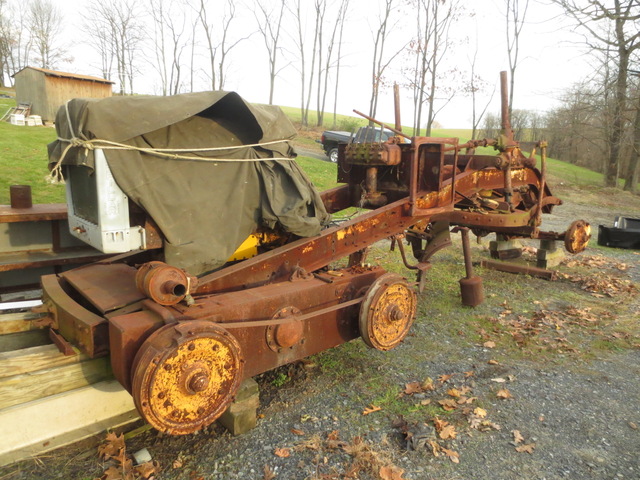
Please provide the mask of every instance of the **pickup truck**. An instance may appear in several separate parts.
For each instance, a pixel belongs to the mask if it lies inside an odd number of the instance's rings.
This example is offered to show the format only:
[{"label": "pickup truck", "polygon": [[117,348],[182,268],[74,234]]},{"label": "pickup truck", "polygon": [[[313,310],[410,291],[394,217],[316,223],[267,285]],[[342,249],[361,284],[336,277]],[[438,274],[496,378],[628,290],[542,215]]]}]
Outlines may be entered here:
[{"label": "pickup truck", "polygon": [[384,142],[394,135],[392,131],[378,127],[368,126],[359,128],[355,134],[344,131],[324,131],[320,140],[315,141],[321,144],[326,154],[332,163],[337,163],[338,159],[338,144],[352,142],[356,143],[379,142]]}]

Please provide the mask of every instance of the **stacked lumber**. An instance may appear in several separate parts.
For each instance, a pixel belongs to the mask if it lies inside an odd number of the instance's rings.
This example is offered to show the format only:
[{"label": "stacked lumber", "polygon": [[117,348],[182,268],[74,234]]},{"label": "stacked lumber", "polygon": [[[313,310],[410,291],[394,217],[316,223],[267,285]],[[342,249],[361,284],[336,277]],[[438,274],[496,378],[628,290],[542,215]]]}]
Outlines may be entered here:
[{"label": "stacked lumber", "polygon": [[63,446],[137,419],[138,415],[130,395],[114,380],[108,357],[92,359],[74,349],[74,355],[64,356],[50,340],[47,329],[39,328],[37,321],[41,315],[29,312],[0,314],[0,466],[4,465]]}]

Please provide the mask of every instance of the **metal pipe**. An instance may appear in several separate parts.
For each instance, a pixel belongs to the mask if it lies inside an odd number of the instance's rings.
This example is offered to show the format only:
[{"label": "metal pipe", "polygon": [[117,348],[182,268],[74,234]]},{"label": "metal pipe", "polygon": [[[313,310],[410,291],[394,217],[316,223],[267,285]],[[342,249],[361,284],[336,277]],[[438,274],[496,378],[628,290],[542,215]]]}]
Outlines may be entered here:
[{"label": "metal pipe", "polygon": [[501,96],[501,107],[502,133],[511,139],[512,139],[512,131],[510,123],[509,112],[508,87],[507,74],[506,70],[500,72]]},{"label": "metal pipe", "polygon": [[411,139],[411,137],[394,128],[367,115],[359,111],[354,109],[353,112],[372,122],[377,124],[393,132],[397,135],[401,136],[408,139]]}]

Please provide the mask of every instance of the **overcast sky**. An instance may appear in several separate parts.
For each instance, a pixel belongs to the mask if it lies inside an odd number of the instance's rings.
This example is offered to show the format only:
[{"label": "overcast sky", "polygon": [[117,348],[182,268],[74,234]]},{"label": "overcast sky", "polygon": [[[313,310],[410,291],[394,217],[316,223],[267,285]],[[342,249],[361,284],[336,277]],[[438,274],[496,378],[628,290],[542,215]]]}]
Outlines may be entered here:
[{"label": "overcast sky", "polygon": [[[588,75],[589,68],[577,44],[579,40],[570,24],[557,7],[535,0],[531,0],[527,22],[521,36],[521,60],[517,71],[514,108],[544,111],[555,106],[562,91]],[[503,0],[464,1],[466,15],[456,28],[457,45],[450,50],[451,63],[466,69],[475,47],[477,31],[478,55],[478,72],[484,79],[497,86],[500,70],[508,70]],[[379,2],[375,0],[351,0],[351,13],[345,27],[345,52],[341,77],[338,113],[351,114],[352,108],[367,112],[370,98],[370,77],[372,53],[372,34]],[[269,78],[265,47],[259,34],[255,34],[233,52],[232,62],[225,90],[234,90],[249,101],[263,103],[268,101]],[[97,75],[95,56],[83,41],[77,30],[68,28],[66,35],[74,63],[59,66],[60,70]],[[437,120],[446,128],[469,128],[471,121],[471,106],[469,98],[457,97],[438,115]],[[277,82],[274,103],[299,108],[299,76],[291,65],[281,73]],[[63,12],[68,26],[82,23],[87,0],[52,0]],[[399,19],[389,42],[399,45],[406,42],[414,31],[414,16]],[[382,92],[377,116],[381,121],[393,122],[392,92],[388,89]],[[157,84],[148,81],[149,75],[144,75],[136,80],[135,89],[138,93],[159,93]],[[402,96],[402,116],[404,125],[411,124],[410,92],[406,91]],[[234,25],[249,32],[256,30],[253,17],[247,17]],[[499,112],[499,86],[489,110]],[[401,65],[397,62],[391,76],[398,76]],[[285,25],[293,35],[294,25]],[[201,89],[206,88],[206,82],[202,78]]]}]

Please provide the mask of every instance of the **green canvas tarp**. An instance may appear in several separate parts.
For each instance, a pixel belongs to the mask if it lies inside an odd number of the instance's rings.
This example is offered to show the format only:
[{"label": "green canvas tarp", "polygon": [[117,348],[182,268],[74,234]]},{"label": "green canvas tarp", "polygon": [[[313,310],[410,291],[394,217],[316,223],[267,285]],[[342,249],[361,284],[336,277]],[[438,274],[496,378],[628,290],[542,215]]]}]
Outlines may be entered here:
[{"label": "green canvas tarp", "polygon": [[[297,133],[279,107],[250,104],[233,92],[203,92],[165,97],[142,96],[99,99],[73,99],[60,109],[56,118],[57,140],[49,145],[50,169],[55,168],[62,156],[62,165],[83,165],[91,172],[93,167],[92,148],[102,147],[115,180],[125,194],[153,218],[165,236],[165,261],[198,276],[223,264],[243,241],[259,227],[280,228],[297,236],[306,237],[317,235],[330,219],[314,186],[294,160],[295,154],[290,141]],[[177,154],[198,159],[170,158],[134,149],[113,149],[105,141],[146,149],[185,149]],[[232,146],[236,148],[207,151],[196,150]],[[80,139],[70,147],[69,140]]]}]

